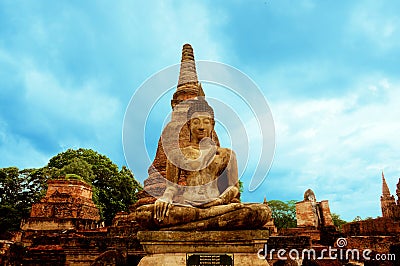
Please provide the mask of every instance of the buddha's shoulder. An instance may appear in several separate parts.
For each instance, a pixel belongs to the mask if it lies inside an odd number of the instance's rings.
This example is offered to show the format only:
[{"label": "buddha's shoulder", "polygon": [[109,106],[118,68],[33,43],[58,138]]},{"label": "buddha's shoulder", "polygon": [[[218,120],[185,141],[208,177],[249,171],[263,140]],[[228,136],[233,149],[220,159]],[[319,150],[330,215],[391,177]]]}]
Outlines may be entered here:
[{"label": "buddha's shoulder", "polygon": [[234,151],[228,148],[224,148],[218,147],[217,149],[217,153],[222,156],[236,156]]}]

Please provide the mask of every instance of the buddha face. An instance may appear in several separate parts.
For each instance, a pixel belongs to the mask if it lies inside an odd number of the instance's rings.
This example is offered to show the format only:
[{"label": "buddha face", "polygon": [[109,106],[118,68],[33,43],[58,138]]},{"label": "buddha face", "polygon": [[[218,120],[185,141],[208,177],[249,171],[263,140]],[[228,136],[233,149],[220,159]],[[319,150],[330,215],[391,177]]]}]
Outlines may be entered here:
[{"label": "buddha face", "polygon": [[189,127],[191,134],[192,141],[196,142],[194,143],[198,143],[205,137],[211,137],[211,133],[214,125],[213,120],[209,113],[205,112],[195,112],[191,117],[189,125]]}]

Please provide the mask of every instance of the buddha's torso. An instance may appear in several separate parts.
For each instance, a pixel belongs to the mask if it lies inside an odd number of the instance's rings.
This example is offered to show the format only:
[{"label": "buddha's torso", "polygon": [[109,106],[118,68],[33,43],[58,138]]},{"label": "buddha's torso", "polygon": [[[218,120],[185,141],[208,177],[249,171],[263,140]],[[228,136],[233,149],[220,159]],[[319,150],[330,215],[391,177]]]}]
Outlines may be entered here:
[{"label": "buddha's torso", "polygon": [[[181,186],[181,192],[175,200],[183,204],[196,205],[200,205],[219,197],[220,193],[217,180],[226,168],[229,162],[231,151],[230,149],[217,147],[215,151],[211,150],[200,150],[191,146],[180,149],[185,158],[185,165],[180,169],[179,173],[178,182]],[[190,171],[184,169],[200,169],[196,171]]]}]

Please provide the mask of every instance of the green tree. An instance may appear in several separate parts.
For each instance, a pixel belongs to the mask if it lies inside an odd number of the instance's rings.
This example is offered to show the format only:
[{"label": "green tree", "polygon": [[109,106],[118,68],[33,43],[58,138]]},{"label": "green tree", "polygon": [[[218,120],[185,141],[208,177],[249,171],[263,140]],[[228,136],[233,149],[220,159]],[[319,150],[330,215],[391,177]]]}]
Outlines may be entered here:
[{"label": "green tree", "polygon": [[342,226],[343,225],[347,223],[348,222],[340,218],[340,215],[335,213],[331,213],[332,220],[335,226],[340,230],[341,230]]},{"label": "green tree", "polygon": [[356,222],[369,220],[373,220],[374,218],[370,216],[367,217],[363,219],[361,216],[356,216],[353,220],[352,222]]},{"label": "green tree", "polygon": [[296,201],[294,200],[290,200],[285,202],[278,200],[271,200],[267,202],[272,212],[272,218],[274,219],[274,223],[278,230],[284,228],[292,228],[297,226],[296,215],[296,209],[295,205]]},{"label": "green tree", "polygon": [[51,158],[47,166],[37,169],[28,169],[20,170],[16,167],[0,168],[0,234],[10,231],[19,229],[21,219],[29,216],[32,204],[38,201],[45,195],[47,188],[47,180],[57,178],[61,176],[68,178],[81,178],[88,183],[92,185],[93,191],[93,201],[99,208],[102,219],[105,221],[106,225],[110,225],[116,213],[120,211],[128,211],[129,206],[137,201],[135,193],[142,189],[140,184],[136,181],[131,171],[123,166],[120,171],[117,166],[107,157],[89,149],[82,149],[74,150],[70,149]]},{"label": "green tree", "polygon": [[136,201],[135,193],[142,189],[141,185],[136,181],[132,173],[128,168],[124,167],[120,170],[109,158],[90,149],[79,149],[77,150],[69,149],[66,151],[58,154],[49,160],[47,167],[50,170],[59,175],[74,174],[81,176],[87,182],[93,185],[93,200],[100,210],[101,217],[105,220],[106,225],[110,225],[116,213],[120,211],[128,211],[129,206]]},{"label": "green tree", "polygon": [[92,166],[84,160],[79,158],[73,158],[67,165],[63,166],[60,170],[56,171],[55,172],[57,176],[68,176],[72,174],[73,174],[80,177],[85,181],[89,183],[91,183],[96,179],[92,170]]},{"label": "green tree", "polygon": [[[24,198],[19,193],[22,189],[22,181],[19,175],[19,169],[15,167],[9,167],[0,169],[0,234],[4,234],[8,230],[18,230],[20,220],[26,215],[26,211],[24,207]],[[21,211],[21,207],[23,208]]]},{"label": "green tree", "polygon": [[243,181],[239,180],[238,179],[239,187],[239,192],[242,193],[243,193],[243,188],[244,184]]},{"label": "green tree", "polygon": [[32,169],[28,169],[20,171],[17,167],[0,168],[0,234],[4,234],[5,232],[19,229],[21,219],[28,217],[29,215],[32,203],[38,200],[43,194],[42,188],[45,181],[42,179],[35,177],[35,171]]}]

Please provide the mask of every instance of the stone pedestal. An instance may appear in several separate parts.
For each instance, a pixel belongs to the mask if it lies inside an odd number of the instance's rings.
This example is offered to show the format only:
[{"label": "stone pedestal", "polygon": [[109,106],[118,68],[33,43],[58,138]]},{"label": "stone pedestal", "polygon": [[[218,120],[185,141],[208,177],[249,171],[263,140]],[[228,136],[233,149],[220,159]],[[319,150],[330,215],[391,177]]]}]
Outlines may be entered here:
[{"label": "stone pedestal", "polygon": [[[233,255],[234,265],[268,265],[267,261],[259,258],[257,254],[259,250],[263,248],[269,236],[269,231],[265,230],[236,230],[234,231],[194,231],[190,232],[184,231],[139,231],[137,236],[147,255],[140,261],[139,266],[145,266],[149,265],[154,266],[165,266],[169,265],[174,266],[186,266],[186,258],[188,254],[209,254],[210,256],[220,254],[226,254]],[[201,264],[204,265],[212,265],[210,264]],[[213,265],[221,265],[216,263]]]}]

